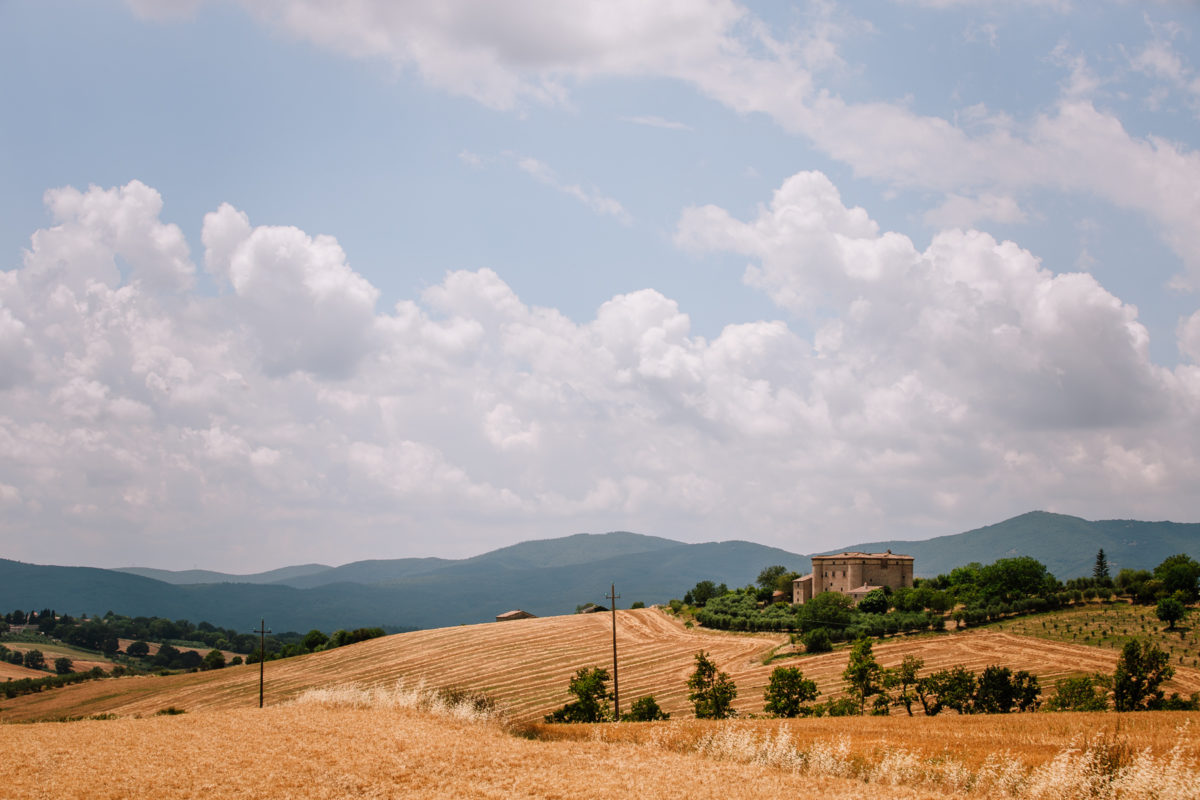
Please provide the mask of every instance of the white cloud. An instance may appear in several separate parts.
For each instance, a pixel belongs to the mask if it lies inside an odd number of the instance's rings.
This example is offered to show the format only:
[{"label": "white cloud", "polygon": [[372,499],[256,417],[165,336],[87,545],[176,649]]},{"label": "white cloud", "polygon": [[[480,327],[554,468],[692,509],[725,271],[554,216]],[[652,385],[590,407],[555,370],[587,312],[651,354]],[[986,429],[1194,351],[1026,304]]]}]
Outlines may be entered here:
[{"label": "white cloud", "polygon": [[[244,4],[259,17],[321,47],[353,57],[385,59],[401,69],[414,69],[429,84],[499,109],[566,102],[574,85],[589,79],[655,77],[684,81],[738,113],[762,112],[863,176],[894,187],[944,193],[949,198],[1013,198],[1038,189],[1093,195],[1152,220],[1187,269],[1174,283],[1181,288],[1200,284],[1200,197],[1191,188],[1200,184],[1200,153],[1160,138],[1132,136],[1115,113],[1096,109],[1090,97],[1101,83],[1083,56],[1060,44],[1050,59],[1068,70],[1061,99],[1051,110],[1021,122],[994,116],[989,125],[964,128],[942,117],[920,115],[901,103],[850,102],[818,84],[814,76],[841,63],[836,43],[849,31],[868,27],[828,4],[816,3],[801,29],[782,38],[734,0],[667,3],[521,0],[500,5],[454,0],[432,4],[403,4],[366,0],[347,5],[326,0],[273,0]],[[623,219],[624,210],[614,199],[554,178],[552,184],[600,213]],[[1029,4],[1062,14],[1074,8],[1067,0],[1029,0]],[[968,5],[967,0],[926,0],[921,4],[938,7]],[[529,171],[550,181],[543,166]],[[154,0],[138,0],[144,10]]]},{"label": "white cloud", "polygon": [[[754,263],[747,277],[815,331],[809,342],[780,320],[730,325],[712,340],[694,335],[687,313],[672,299],[648,288],[611,298],[590,321],[576,323],[553,309],[531,307],[492,271],[459,272],[385,312],[374,308],[376,289],[351,271],[334,240],[286,227],[257,227],[229,205],[204,218],[205,266],[229,288],[215,297],[104,270],[108,262],[148,252],[141,274],[174,274],[188,253],[161,245],[166,225],[147,215],[122,239],[111,231],[141,205],[137,190],[88,190],[116,202],[76,203],[40,232],[20,268],[0,275],[0,357],[20,366],[23,378],[0,387],[0,500],[14,510],[0,520],[12,556],[47,561],[49,551],[17,530],[55,529],[78,561],[224,565],[237,552],[246,568],[276,566],[281,546],[297,560],[413,555],[413,539],[391,540],[387,531],[437,530],[439,555],[465,554],[523,537],[626,528],[696,540],[745,536],[801,551],[875,537],[949,532],[1038,506],[1107,515],[1194,518],[1200,510],[1191,481],[1200,449],[1200,369],[1192,363],[1169,372],[1153,365],[1136,311],[1083,274],[1052,274],[1025,250],[976,231],[945,231],[921,251],[907,237],[881,230],[864,209],[846,207],[832,183],[818,172],[789,178],[757,217],[743,221],[716,206],[688,210],[679,222],[679,241],[698,250],[732,250]],[[1200,348],[1196,315],[1180,325],[1180,350],[1194,360]]]},{"label": "white cloud", "polygon": [[264,365],[270,375],[300,370],[341,377],[351,373],[360,359],[373,348],[374,308],[379,292],[374,286],[350,269],[336,240],[328,236],[311,237],[293,227],[250,227],[246,216],[225,203],[218,211],[205,216],[203,232],[208,270],[228,281],[244,309],[245,319],[256,335]]},{"label": "white cloud", "polygon": [[623,224],[631,224],[632,219],[620,202],[593,189],[586,189],[577,184],[573,184],[562,181],[551,167],[535,158],[527,156],[514,156],[518,168],[538,181],[559,191],[577,200],[599,215],[613,217]]},{"label": "white cloud", "polygon": [[924,219],[927,224],[936,227],[968,227],[976,225],[981,222],[1018,223],[1026,221],[1027,216],[1013,197],[986,193],[978,197],[966,197],[956,194],[950,194],[942,205],[925,213]]},{"label": "white cloud", "polygon": [[1200,310],[1179,322],[1177,333],[1178,346],[1181,354],[1190,360],[1192,364],[1200,366]]},{"label": "white cloud", "polygon": [[692,130],[691,126],[681,122],[665,119],[659,116],[651,115],[641,116],[622,117],[623,120],[631,123],[645,126],[673,130]]}]

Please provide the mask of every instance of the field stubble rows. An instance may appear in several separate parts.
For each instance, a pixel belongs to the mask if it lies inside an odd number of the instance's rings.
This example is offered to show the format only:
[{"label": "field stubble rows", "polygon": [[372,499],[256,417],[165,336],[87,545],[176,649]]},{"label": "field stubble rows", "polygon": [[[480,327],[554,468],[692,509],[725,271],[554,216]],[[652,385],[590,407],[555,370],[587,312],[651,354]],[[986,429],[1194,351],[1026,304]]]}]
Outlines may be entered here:
[{"label": "field stubble rows", "polygon": [[[534,619],[412,632],[267,664],[267,704],[286,702],[308,688],[345,684],[389,686],[398,681],[486,692],[506,708],[515,722],[530,723],[568,700],[567,680],[581,666],[611,666],[611,617],[605,613]],[[621,611],[617,617],[622,707],[637,697],[652,693],[664,709],[677,717],[691,715],[686,686],[695,653],[703,648],[734,679],[740,693],[734,705],[742,715],[762,712],[762,694],[772,669],[781,665],[798,665],[827,698],[842,692],[847,651],[762,662],[774,652],[787,652],[786,637],[771,634],[747,635],[688,629],[658,609]],[[257,704],[259,669],[253,665],[167,677],[134,677],[92,682],[6,701],[0,711],[1,721],[24,721],[100,714],[149,715],[170,705],[190,711],[239,708]],[[953,634],[893,638],[876,643],[875,654],[884,667],[897,664],[909,653],[924,659],[926,671],[961,665],[976,671],[992,664],[1033,671],[1048,691],[1059,677],[1114,669],[1115,651],[1036,639],[990,629]],[[1185,694],[1200,690],[1200,670],[1181,666],[1168,688]]]}]

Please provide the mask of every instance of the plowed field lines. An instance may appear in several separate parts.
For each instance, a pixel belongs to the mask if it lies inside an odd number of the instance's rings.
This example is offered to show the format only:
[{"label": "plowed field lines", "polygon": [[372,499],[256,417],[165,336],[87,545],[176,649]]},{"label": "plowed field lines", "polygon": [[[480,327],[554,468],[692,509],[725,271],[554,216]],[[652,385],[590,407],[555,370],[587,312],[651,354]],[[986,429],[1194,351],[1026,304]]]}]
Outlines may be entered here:
[{"label": "plowed field lines", "polygon": [[[578,668],[595,665],[611,667],[611,615],[591,614],[522,620],[406,633],[266,665],[268,705],[280,703],[309,688],[341,684],[390,685],[401,679],[408,684],[485,691],[509,709],[514,721],[536,721],[568,700],[567,681]],[[692,716],[685,683],[694,666],[693,655],[703,648],[735,680],[739,693],[735,706],[742,714],[762,712],[762,695],[772,669],[781,665],[798,666],[817,683],[824,699],[842,692],[847,651],[762,662],[785,638],[778,635],[744,635],[688,629],[657,609],[618,612],[618,639],[622,708],[641,695],[653,694],[663,708],[677,717]],[[97,681],[8,700],[0,711],[0,720],[48,719],[110,713],[146,716],[170,705],[191,711],[257,706],[259,667],[250,665],[208,672],[165,677],[140,677]],[[977,672],[992,664],[1034,672],[1048,694],[1060,676],[1113,670],[1117,656],[1112,650],[1040,640],[986,629],[961,633],[886,640],[875,644],[875,654],[883,666],[895,666],[909,653],[923,658],[926,672],[960,665]],[[1200,670],[1180,667],[1168,689],[1186,694],[1200,689]]]}]

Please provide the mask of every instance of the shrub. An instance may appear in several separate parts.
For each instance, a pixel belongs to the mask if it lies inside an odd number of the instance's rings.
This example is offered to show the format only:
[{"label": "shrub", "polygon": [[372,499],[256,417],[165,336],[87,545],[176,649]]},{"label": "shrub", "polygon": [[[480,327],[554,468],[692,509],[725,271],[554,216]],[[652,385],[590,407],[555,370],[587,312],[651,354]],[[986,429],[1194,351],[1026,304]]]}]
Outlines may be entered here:
[{"label": "shrub", "polygon": [[584,668],[579,669],[569,683],[568,692],[576,697],[575,701],[569,702],[560,709],[544,717],[547,723],[584,723],[605,721],[611,719],[612,714],[609,702],[612,696],[604,684],[611,678],[606,669],[601,667]]},{"label": "shrub", "polygon": [[662,710],[652,696],[640,697],[632,703],[629,712],[621,716],[621,721],[643,722],[669,719],[670,715]]},{"label": "shrub", "polygon": [[806,652],[813,653],[830,652],[832,649],[832,643],[827,629],[823,628],[816,628],[803,636],[803,642]]},{"label": "shrub", "polygon": [[1102,711],[1108,709],[1107,697],[1098,675],[1059,679],[1056,688],[1056,694],[1045,704],[1048,709],[1054,711]]}]

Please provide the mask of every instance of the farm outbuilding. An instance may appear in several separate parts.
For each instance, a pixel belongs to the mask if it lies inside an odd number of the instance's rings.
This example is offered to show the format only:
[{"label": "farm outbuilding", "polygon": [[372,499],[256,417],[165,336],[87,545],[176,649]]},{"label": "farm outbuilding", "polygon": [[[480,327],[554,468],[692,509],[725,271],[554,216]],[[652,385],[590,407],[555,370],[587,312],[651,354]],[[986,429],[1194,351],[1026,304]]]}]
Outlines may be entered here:
[{"label": "farm outbuilding", "polygon": [[496,616],[496,622],[508,621],[522,619],[536,618],[536,615],[533,614],[520,609],[515,609]]}]

